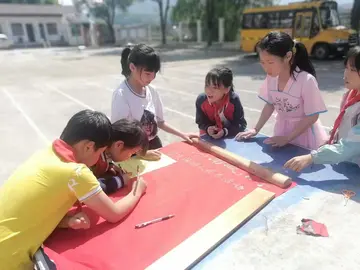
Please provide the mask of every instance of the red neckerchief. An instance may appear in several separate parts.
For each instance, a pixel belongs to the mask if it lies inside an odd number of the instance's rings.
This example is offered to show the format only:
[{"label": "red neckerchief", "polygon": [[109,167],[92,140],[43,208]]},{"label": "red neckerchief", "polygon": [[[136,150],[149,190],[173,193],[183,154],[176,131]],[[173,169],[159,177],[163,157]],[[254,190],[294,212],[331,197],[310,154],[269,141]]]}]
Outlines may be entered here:
[{"label": "red neckerchief", "polygon": [[60,159],[65,162],[76,162],[74,151],[72,147],[62,140],[61,139],[57,139],[52,143],[53,150]]},{"label": "red neckerchief", "polygon": [[329,143],[329,144],[333,144],[335,135],[341,123],[343,117],[347,108],[350,107],[356,103],[360,101],[360,94],[358,94],[358,90],[353,89],[348,92],[345,100],[341,109],[341,111],[337,118],[336,118],[333,129],[330,136]]},{"label": "red neckerchief", "polygon": [[217,103],[211,104],[211,105],[214,109],[214,116],[217,128],[220,130],[223,129],[223,124],[220,115],[221,112],[224,111],[229,102],[230,97],[228,92],[222,99],[222,100]]},{"label": "red neckerchief", "polygon": [[92,167],[92,170],[95,176],[97,177],[101,176],[109,170],[109,162],[106,156],[105,152],[101,154],[99,159],[96,164]]},{"label": "red neckerchief", "polygon": [[[67,162],[73,162],[77,163],[75,156],[74,149],[68,144],[62,140],[61,139],[57,139],[53,142],[52,147],[52,148],[55,153],[62,161]],[[76,205],[78,210],[81,210],[82,206],[80,202],[78,201],[74,204]]]}]

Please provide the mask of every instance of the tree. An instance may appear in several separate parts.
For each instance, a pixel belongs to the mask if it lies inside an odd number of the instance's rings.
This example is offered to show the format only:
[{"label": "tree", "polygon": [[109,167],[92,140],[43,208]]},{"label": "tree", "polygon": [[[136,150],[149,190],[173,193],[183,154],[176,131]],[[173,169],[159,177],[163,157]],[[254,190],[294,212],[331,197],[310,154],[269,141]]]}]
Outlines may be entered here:
[{"label": "tree", "polygon": [[[167,27],[167,23],[168,13],[170,6],[170,1],[168,0],[153,0],[153,1],[158,3],[159,9],[160,20],[160,24],[162,36],[162,44],[165,45],[166,43]],[[166,1],[165,7],[164,5],[164,1]]]},{"label": "tree", "polygon": [[115,17],[117,9],[124,11],[126,11],[129,6],[133,4],[134,0],[105,0],[102,2],[96,2],[89,0],[74,0],[74,5],[77,7],[85,8],[89,14],[94,16],[96,18],[103,19],[108,27],[110,38],[111,43],[115,43],[116,40],[115,35],[114,27]]},{"label": "tree", "polygon": [[351,17],[351,27],[357,31],[359,31],[360,25],[360,0],[354,0],[354,3],[352,8]]},{"label": "tree", "polygon": [[225,41],[231,41],[235,40],[239,30],[241,21],[241,17],[244,9],[251,4],[251,6],[265,6],[273,4],[274,0],[223,0],[219,1],[215,0],[207,0],[203,1],[195,0],[178,0],[172,11],[172,19],[177,22],[186,21],[193,24],[196,20],[200,19],[205,26],[207,43],[210,47],[213,40],[217,39],[218,31],[218,18],[224,17],[225,21]]}]

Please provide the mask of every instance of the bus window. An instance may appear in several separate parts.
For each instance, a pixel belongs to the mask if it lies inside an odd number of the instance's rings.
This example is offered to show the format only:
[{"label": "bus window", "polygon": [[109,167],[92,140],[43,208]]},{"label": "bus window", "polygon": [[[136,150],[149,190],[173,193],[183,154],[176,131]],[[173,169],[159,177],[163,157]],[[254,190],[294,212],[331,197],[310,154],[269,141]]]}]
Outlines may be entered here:
[{"label": "bus window", "polygon": [[303,30],[302,37],[310,37],[311,26],[312,16],[304,16],[303,19]]},{"label": "bus window", "polygon": [[302,18],[303,16],[298,14],[296,17],[295,25],[294,29],[294,33],[295,37],[303,36],[302,35]]},{"label": "bus window", "polygon": [[268,28],[280,28],[280,13],[278,12],[271,12],[273,13],[269,13]]},{"label": "bus window", "polygon": [[319,32],[320,30],[320,24],[318,14],[317,12],[314,12],[313,17],[313,19],[311,31],[311,37],[315,37]]},{"label": "bus window", "polygon": [[266,29],[268,25],[268,18],[267,14],[264,14],[260,13],[258,14],[254,14],[254,28],[259,29]]},{"label": "bus window", "polygon": [[253,16],[252,14],[244,14],[243,19],[243,29],[251,29],[253,25],[252,26]]},{"label": "bus window", "polygon": [[337,4],[335,3],[327,3],[327,5],[323,5],[320,9],[320,11],[321,23],[324,28],[331,27],[335,27],[340,25],[340,21],[339,16],[337,9]]},{"label": "bus window", "polygon": [[280,27],[283,28],[292,28],[293,22],[294,12],[292,11],[282,11],[280,14]]}]

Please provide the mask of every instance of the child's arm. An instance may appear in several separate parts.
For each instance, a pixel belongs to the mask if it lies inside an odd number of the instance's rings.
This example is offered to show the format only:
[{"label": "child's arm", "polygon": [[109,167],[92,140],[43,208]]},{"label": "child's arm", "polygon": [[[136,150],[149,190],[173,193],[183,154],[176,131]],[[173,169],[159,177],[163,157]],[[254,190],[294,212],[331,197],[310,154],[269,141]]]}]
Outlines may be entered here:
[{"label": "child's arm", "polygon": [[191,138],[198,137],[198,135],[194,134],[187,134],[182,132],[168,124],[164,121],[160,122],[158,122],[158,127],[166,132],[167,132],[174,135],[179,137],[190,143],[192,143],[192,142]]},{"label": "child's arm", "polygon": [[318,120],[319,116],[319,114],[313,114],[315,115],[307,116],[298,123],[292,133],[287,137],[288,142],[292,141],[304,132],[310,127]]},{"label": "child's arm", "polygon": [[202,95],[199,95],[196,101],[196,117],[195,121],[199,128],[199,129],[204,131],[208,134],[208,130],[207,130],[209,127],[214,125],[209,119],[203,111],[201,107],[203,102],[205,102],[206,99],[207,98]]},{"label": "child's arm", "polygon": [[233,100],[234,108],[235,106],[234,111],[233,120],[231,121],[231,125],[226,129],[225,130],[225,136],[234,137],[237,133],[242,132],[246,129],[247,125],[247,123],[244,117],[244,111],[239,97],[237,95]]},{"label": "child's arm", "polygon": [[100,192],[94,195],[83,201],[88,207],[94,211],[99,215],[109,222],[114,223],[121,221],[125,217],[134,209],[141,197],[145,193],[146,187],[146,183],[140,177],[139,182],[136,187],[136,182],[134,182],[131,192],[126,196],[114,203],[104,192]]},{"label": "child's arm", "polygon": [[284,167],[297,171],[301,171],[312,163],[317,164],[335,164],[340,162],[352,160],[351,159],[356,156],[360,156],[360,124],[353,127],[349,133],[349,137],[340,139],[338,143],[331,145],[327,144],[312,152],[311,154],[295,157],[291,159],[285,163]]},{"label": "child's arm", "polygon": [[259,119],[257,123],[253,129],[249,129],[248,131],[238,133],[235,138],[237,139],[235,140],[248,139],[257,135],[256,134],[260,131],[271,116],[274,110],[274,106],[272,104],[268,103],[267,102],[262,111]]}]

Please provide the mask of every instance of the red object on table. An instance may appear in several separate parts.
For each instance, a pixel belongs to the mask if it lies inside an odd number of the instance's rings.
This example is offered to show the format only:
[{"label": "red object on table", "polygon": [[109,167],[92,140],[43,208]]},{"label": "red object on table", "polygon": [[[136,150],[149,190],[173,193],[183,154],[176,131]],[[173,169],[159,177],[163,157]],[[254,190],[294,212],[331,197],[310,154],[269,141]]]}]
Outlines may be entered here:
[{"label": "red object on table", "polygon": [[[92,269],[105,269],[109,270],[126,269],[144,269],[197,231],[261,184],[263,188],[280,195],[287,190],[275,186],[264,181],[209,154],[202,152],[196,148],[185,143],[175,143],[164,148],[160,151],[177,161],[176,163],[144,175],[148,185],[147,191],[135,209],[123,222],[116,224],[109,224],[84,206],[83,210],[90,216],[92,227],[87,230],[78,231],[66,230],[56,230],[45,244],[47,248],[61,255],[68,260],[88,266]],[[137,230],[134,225],[171,214],[175,214],[174,218],[156,223]],[[125,189],[120,191],[111,197],[116,201],[131,190]],[[65,268],[61,267],[61,261],[58,259],[58,266],[60,270]],[[107,267],[99,268],[102,262]]]}]

